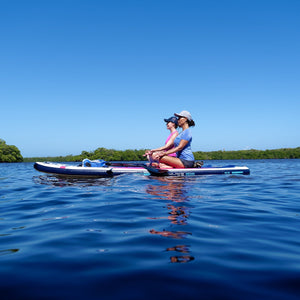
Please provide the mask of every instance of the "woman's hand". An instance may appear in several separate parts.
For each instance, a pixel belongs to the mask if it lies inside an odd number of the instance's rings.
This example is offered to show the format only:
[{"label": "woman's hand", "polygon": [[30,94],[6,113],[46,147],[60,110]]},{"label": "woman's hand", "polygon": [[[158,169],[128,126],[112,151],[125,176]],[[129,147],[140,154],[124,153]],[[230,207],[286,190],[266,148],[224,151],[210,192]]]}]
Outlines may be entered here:
[{"label": "woman's hand", "polygon": [[151,150],[147,150],[143,156],[145,156],[152,155],[153,151]]},{"label": "woman's hand", "polygon": [[165,151],[158,151],[156,152],[151,156],[156,160],[158,160],[165,155]]}]

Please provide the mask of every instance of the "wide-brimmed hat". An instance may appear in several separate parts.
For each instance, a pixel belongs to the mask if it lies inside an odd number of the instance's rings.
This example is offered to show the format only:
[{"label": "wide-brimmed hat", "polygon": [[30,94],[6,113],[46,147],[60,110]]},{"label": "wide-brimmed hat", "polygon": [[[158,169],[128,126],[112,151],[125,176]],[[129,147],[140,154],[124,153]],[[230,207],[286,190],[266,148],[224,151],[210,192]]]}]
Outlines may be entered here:
[{"label": "wide-brimmed hat", "polygon": [[176,125],[178,125],[178,121],[176,117],[173,116],[167,119],[165,119],[163,120],[167,123],[171,122],[175,124]]},{"label": "wide-brimmed hat", "polygon": [[191,112],[186,111],[182,111],[179,113],[175,113],[173,114],[177,117],[183,117],[187,118],[188,121],[192,121],[192,117],[190,113]]}]

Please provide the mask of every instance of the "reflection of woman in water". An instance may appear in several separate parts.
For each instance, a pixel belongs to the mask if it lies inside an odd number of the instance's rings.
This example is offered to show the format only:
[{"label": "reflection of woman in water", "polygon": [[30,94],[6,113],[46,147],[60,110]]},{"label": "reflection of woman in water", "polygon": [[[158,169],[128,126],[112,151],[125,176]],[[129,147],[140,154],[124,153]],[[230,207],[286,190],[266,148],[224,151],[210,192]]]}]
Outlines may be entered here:
[{"label": "reflection of woman in water", "polygon": [[151,180],[156,180],[160,183],[158,185],[154,184],[148,185],[146,191],[149,194],[156,196],[160,199],[165,200],[170,200],[173,202],[185,202],[189,201],[187,195],[187,190],[184,186],[185,182],[186,182],[185,178],[180,177],[176,178],[166,177],[155,177]]},{"label": "reflection of woman in water", "polygon": [[[187,224],[190,212],[189,211],[189,207],[183,205],[183,202],[188,202],[187,190],[187,186],[185,186],[188,181],[184,178],[154,178],[159,181],[160,185],[152,184],[147,187],[146,192],[150,194],[158,197],[158,199],[169,200],[166,206],[168,210],[168,217],[154,217],[150,219],[168,219],[171,223],[172,228],[177,225],[182,226]],[[181,255],[174,255],[170,257],[170,263],[186,263],[195,260],[193,256],[189,255],[189,246],[183,244],[167,248],[166,251],[173,251]],[[153,234],[158,235],[164,238],[176,239],[176,240],[180,239],[183,240],[193,233],[181,230],[165,230],[167,229],[160,230],[150,229],[149,233]]]},{"label": "reflection of woman in water", "polygon": [[163,230],[164,231],[157,231],[153,229],[152,228],[149,232],[152,234],[157,234],[165,237],[169,237],[177,239],[182,239],[186,237],[187,235],[191,235],[191,233],[183,231],[179,231],[175,232]]}]

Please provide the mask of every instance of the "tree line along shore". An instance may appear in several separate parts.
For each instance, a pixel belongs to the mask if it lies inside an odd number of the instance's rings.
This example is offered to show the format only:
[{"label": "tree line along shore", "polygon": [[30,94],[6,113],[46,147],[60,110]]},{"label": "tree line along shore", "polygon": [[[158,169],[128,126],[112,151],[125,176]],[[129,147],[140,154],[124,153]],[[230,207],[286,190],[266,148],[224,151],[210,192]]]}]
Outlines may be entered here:
[{"label": "tree line along shore", "polygon": [[[198,151],[194,152],[194,156],[196,160],[232,160],[255,159],[300,159],[300,147],[295,148],[287,148],[268,150],[253,150],[255,149],[248,150],[226,151],[216,151],[206,152]],[[103,148],[99,148],[94,151],[90,152],[84,151],[79,155],[73,155],[53,157],[38,157],[24,158],[23,162],[48,161],[75,162],[81,161],[86,158],[93,160],[100,159],[107,161],[144,161],[147,159],[142,155],[145,153],[145,149],[137,150],[125,150],[123,151]]]},{"label": "tree line along shore", "polygon": [[[4,140],[0,139],[0,163],[7,162],[24,162],[47,161],[70,162],[79,162],[86,158],[93,160],[98,159],[102,159],[106,161],[145,161],[147,157],[144,157],[145,149],[135,150],[118,150],[102,148],[98,148],[94,151],[83,151],[78,155],[73,155],[49,157],[23,157],[19,149],[15,146],[6,144]],[[195,160],[230,160],[253,159],[300,159],[300,147],[296,148],[286,148],[267,150],[257,150],[253,149],[249,150],[225,151],[225,150],[205,152],[199,151],[194,152]]]}]

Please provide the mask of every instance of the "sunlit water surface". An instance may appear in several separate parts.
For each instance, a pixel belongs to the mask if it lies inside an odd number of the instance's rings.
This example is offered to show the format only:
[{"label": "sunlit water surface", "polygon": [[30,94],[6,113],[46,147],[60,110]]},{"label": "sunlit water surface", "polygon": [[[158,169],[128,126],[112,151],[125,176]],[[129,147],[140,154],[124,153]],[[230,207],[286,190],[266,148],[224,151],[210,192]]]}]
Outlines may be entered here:
[{"label": "sunlit water surface", "polygon": [[217,166],[232,164],[247,165],[251,170],[251,176],[220,175],[171,178],[159,178],[138,174],[123,175],[113,178],[85,179],[74,179],[60,178],[35,171],[32,163],[0,164],[0,299],[222,299],[300,299],[300,160],[250,160],[246,161],[216,161],[208,163]]}]

